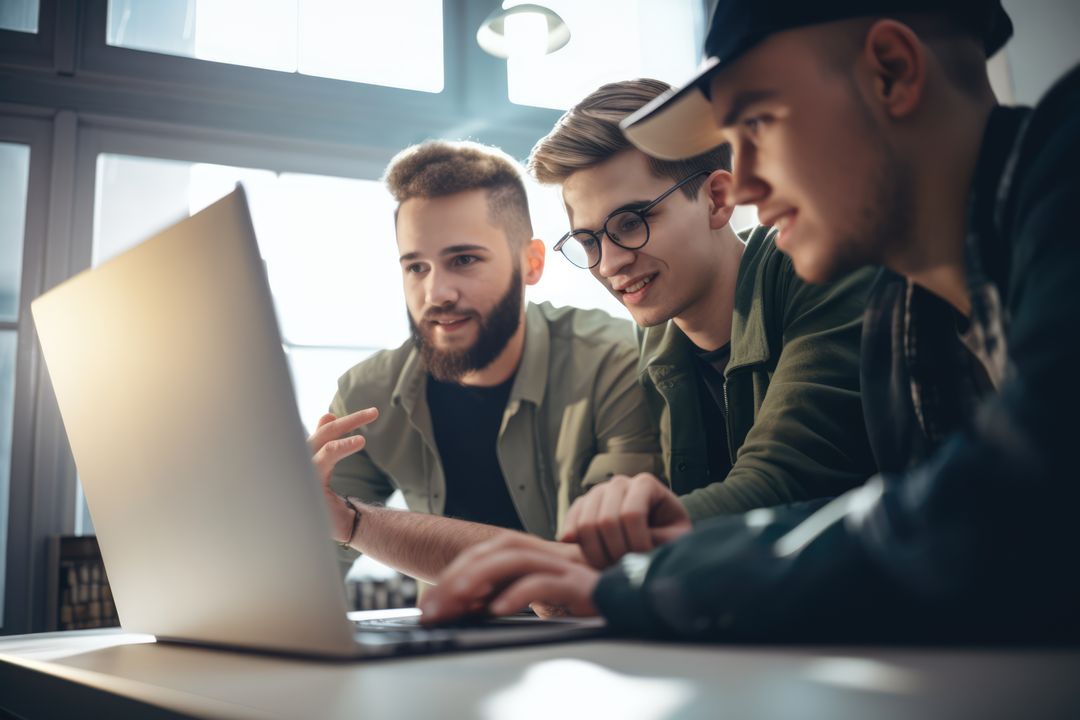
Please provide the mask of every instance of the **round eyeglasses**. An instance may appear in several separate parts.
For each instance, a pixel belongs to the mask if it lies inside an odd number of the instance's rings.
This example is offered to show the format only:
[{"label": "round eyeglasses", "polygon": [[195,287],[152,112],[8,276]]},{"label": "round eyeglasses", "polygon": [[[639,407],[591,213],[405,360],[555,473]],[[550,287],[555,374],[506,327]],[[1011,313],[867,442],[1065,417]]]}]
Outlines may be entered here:
[{"label": "round eyeglasses", "polygon": [[671,194],[693,180],[712,173],[712,170],[701,170],[684,178],[649,203],[641,207],[617,209],[606,217],[599,232],[583,229],[573,229],[565,235],[555,244],[553,249],[559,252],[578,268],[591,269],[599,264],[602,251],[602,236],[606,235],[616,245],[629,250],[641,249],[650,239],[650,229],[647,219],[650,212],[662,201]]}]

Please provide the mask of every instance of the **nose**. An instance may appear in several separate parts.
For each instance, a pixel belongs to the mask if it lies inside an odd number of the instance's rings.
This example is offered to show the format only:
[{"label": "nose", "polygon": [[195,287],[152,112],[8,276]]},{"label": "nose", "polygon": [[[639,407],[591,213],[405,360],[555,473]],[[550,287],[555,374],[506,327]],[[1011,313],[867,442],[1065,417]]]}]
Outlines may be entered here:
[{"label": "nose", "polygon": [[603,278],[608,278],[617,274],[633,262],[636,257],[636,251],[623,248],[612,241],[604,232],[601,236],[601,257],[600,262],[594,270]]},{"label": "nose", "polygon": [[731,197],[734,204],[739,205],[752,205],[764,201],[769,195],[771,191],[770,185],[759,176],[757,166],[758,160],[755,148],[745,141],[732,146],[733,154],[732,158],[733,166],[733,182],[731,192]]},{"label": "nose", "polygon": [[450,273],[445,273],[433,268],[428,274],[425,285],[425,302],[428,307],[447,307],[455,305],[460,298],[460,292],[453,280]]}]

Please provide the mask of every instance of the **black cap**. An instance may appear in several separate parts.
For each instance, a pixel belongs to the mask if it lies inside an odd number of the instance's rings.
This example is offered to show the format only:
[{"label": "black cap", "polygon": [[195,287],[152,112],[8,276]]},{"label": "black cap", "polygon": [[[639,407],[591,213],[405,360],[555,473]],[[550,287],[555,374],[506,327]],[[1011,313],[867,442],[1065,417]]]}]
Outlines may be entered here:
[{"label": "black cap", "polygon": [[721,142],[707,99],[708,86],[714,74],[731,63],[771,34],[796,28],[858,17],[878,17],[893,14],[929,12],[948,16],[962,28],[981,38],[988,58],[999,50],[1012,35],[1013,27],[999,0],[719,0],[710,22],[710,29],[705,44],[705,60],[697,75],[682,87],[665,93],[622,121],[621,125],[628,139],[645,153],[663,159],[679,159],[696,155],[711,149]]}]

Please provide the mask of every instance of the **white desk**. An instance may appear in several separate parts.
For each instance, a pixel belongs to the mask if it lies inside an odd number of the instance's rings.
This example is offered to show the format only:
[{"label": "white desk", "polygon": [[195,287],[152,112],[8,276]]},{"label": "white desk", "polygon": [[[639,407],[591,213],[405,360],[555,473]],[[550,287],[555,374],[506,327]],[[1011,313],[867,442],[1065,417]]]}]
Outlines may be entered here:
[{"label": "white desk", "polygon": [[11,637],[0,640],[0,709],[28,719],[42,717],[385,718],[467,718],[660,720],[664,718],[773,718],[816,717],[835,719],[1080,717],[1080,651],[971,649],[825,648],[684,645],[615,641],[597,641],[373,662],[338,663],[290,659],[154,643],[152,638],[111,631],[83,631]]}]

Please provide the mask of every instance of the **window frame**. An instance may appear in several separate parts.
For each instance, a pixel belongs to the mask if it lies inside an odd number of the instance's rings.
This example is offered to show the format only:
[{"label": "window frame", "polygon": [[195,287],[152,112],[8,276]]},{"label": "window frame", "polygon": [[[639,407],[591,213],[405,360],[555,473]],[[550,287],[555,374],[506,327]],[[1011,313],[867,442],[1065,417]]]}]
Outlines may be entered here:
[{"label": "window frame", "polygon": [[60,418],[43,417],[38,411],[42,398],[52,392],[46,381],[30,313],[30,301],[41,292],[43,283],[56,259],[46,252],[49,236],[64,232],[51,217],[54,197],[64,191],[55,174],[53,151],[56,133],[51,120],[34,114],[18,115],[0,113],[0,141],[27,145],[30,149],[30,160],[18,314],[16,322],[0,322],[0,327],[17,332],[12,457],[9,486],[3,620],[0,632],[23,629],[33,624],[35,612],[42,612],[32,602],[36,596],[44,597],[44,540],[74,508],[74,493],[65,493],[60,476],[40,471],[48,467],[56,468],[55,429],[48,427]]},{"label": "window frame", "polygon": [[377,133],[381,145],[403,147],[430,137],[466,137],[498,146],[515,156],[524,159],[536,140],[550,130],[561,111],[516,105],[507,99],[505,62],[486,54],[473,40],[474,31],[491,10],[491,0],[443,0],[444,42],[444,89],[440,94],[266,70],[107,45],[108,0],[41,0],[38,35],[12,32],[21,48],[0,50],[0,66],[20,69],[5,81],[5,100],[19,105],[75,108],[81,117],[88,114],[206,127],[249,134],[356,145]]},{"label": "window frame", "polygon": [[[160,160],[233,166],[268,171],[276,174],[293,173],[363,180],[378,180],[395,151],[389,149],[346,147],[333,144],[278,140],[273,148],[267,148],[263,139],[234,133],[155,123],[110,120],[100,123],[90,119],[80,129],[75,171],[79,189],[74,198],[74,214],[77,226],[84,229],[74,237],[72,252],[76,272],[91,266],[93,251],[93,236],[98,157],[104,153]],[[284,347],[309,349],[313,346],[283,341]],[[340,346],[346,349],[371,349],[364,347]]]},{"label": "window frame", "polygon": [[445,15],[452,2],[444,2],[444,91],[433,93],[231,64],[109,45],[107,41],[108,21],[108,0],[87,0],[81,22],[80,69],[85,72],[133,81],[148,81],[195,101],[218,102],[223,94],[228,96],[242,87],[244,105],[261,112],[281,111],[292,105],[298,105],[301,117],[316,118],[337,114],[346,122],[363,121],[373,108],[395,106],[416,113],[444,114],[453,110],[453,98],[445,91],[450,84],[449,60],[459,50],[445,30]]}]

